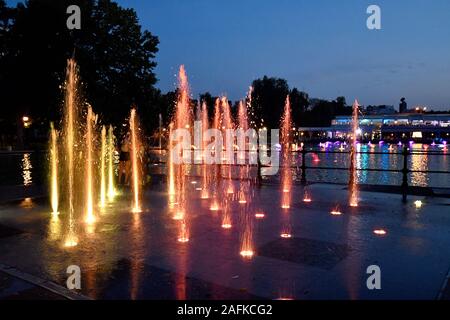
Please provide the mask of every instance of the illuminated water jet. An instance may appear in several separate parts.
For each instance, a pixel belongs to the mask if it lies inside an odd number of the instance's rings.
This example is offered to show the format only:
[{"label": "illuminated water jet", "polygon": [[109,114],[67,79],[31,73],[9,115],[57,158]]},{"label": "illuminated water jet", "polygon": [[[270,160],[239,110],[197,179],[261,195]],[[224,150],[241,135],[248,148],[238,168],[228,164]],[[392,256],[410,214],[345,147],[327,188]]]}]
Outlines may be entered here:
[{"label": "illuminated water jet", "polygon": [[202,125],[202,157],[203,161],[202,168],[202,186],[201,199],[208,199],[209,197],[210,178],[211,167],[205,163],[206,153],[207,141],[203,138],[203,134],[209,127],[208,113],[207,106],[205,102],[203,102],[201,107],[200,118]]},{"label": "illuminated water jet", "polygon": [[359,130],[359,123],[358,119],[359,105],[356,99],[353,104],[352,127],[352,138],[351,143],[349,175],[350,175],[349,185],[350,197],[349,203],[351,207],[358,207],[358,200],[357,177],[356,163],[357,149],[357,137]]},{"label": "illuminated water jet", "polygon": [[[175,195],[175,184],[174,167],[172,151],[172,146],[171,141],[169,138],[168,147],[168,192],[169,196],[174,195]],[[169,126],[169,137],[171,137],[172,133],[173,122]]]},{"label": "illuminated water jet", "polygon": [[189,236],[188,229],[186,225],[186,221],[182,221],[180,225],[180,233],[178,238],[178,242],[185,243],[189,241]]},{"label": "illuminated water jet", "polygon": [[86,190],[86,213],[85,222],[92,225],[96,220],[94,213],[93,190],[93,153],[93,129],[94,115],[91,106],[88,106],[88,110],[86,122],[86,162],[85,166]]},{"label": "illuminated water jet", "polygon": [[109,126],[108,135],[108,199],[111,203],[116,195],[116,193],[114,181],[114,154],[115,150],[114,143],[114,138],[113,129],[112,125]]},{"label": "illuminated water jet", "polygon": [[[183,215],[182,219],[189,223],[187,213],[187,194],[188,190],[187,181],[187,166],[184,162],[190,150],[181,149],[178,154],[173,154],[174,150],[171,141],[169,145],[170,152],[169,161],[173,163],[173,170],[169,163],[169,197],[171,192],[173,193],[173,186],[175,191],[173,195],[177,204],[175,209],[176,211],[176,215]],[[169,128],[171,132],[170,141],[172,140],[172,130],[183,129],[190,129],[192,125],[192,113],[189,95],[189,86],[186,71],[183,65],[181,65],[179,70],[178,79],[178,93],[173,121],[173,127]],[[173,158],[171,158],[176,156],[179,161]],[[172,176],[173,179],[171,183]]]},{"label": "illuminated water jet", "polygon": [[136,109],[132,108],[129,121],[131,138],[131,151],[132,177],[132,186],[133,196],[132,213],[138,213],[142,211],[140,203],[140,171],[139,160],[140,142],[138,137],[137,128],[138,128],[136,116]]},{"label": "illuminated water jet", "polygon": [[100,208],[104,208],[106,204],[106,159],[107,155],[106,134],[106,127],[102,125],[101,136],[101,144],[100,165],[100,173],[101,177],[100,186]]},{"label": "illuminated water jet", "polygon": [[281,144],[282,148],[281,153],[281,186],[282,190],[281,201],[281,207],[284,209],[289,209],[291,202],[291,192],[292,180],[290,164],[290,150],[292,138],[291,130],[292,126],[291,119],[291,110],[289,96],[287,96],[285,103],[284,112],[281,124]]},{"label": "illuminated water jet", "polygon": [[51,166],[51,198],[52,214],[55,216],[59,214],[58,209],[59,202],[58,187],[58,160],[57,137],[57,133],[54,127],[53,122],[51,122],[51,144],[50,148]]},{"label": "illuminated water jet", "polygon": [[77,245],[77,238],[75,232],[75,219],[74,214],[75,196],[74,192],[75,187],[75,183],[74,179],[75,175],[75,168],[74,163],[75,153],[74,149],[77,143],[78,136],[77,138],[76,126],[78,115],[77,105],[79,104],[77,93],[78,82],[77,67],[76,63],[74,59],[69,59],[67,63],[65,87],[64,114],[64,118],[63,122],[64,126],[63,130],[65,141],[64,145],[65,149],[65,170],[67,186],[66,203],[65,203],[68,213],[68,231],[66,236],[65,245],[67,247],[72,247]]},{"label": "illuminated water jet", "polygon": [[230,106],[227,97],[223,96],[221,99],[221,103],[223,115],[223,120],[222,124],[223,134],[225,138],[225,159],[228,163],[227,170],[227,180],[226,193],[230,195],[230,194],[234,194],[234,187],[232,179],[232,166],[230,165],[234,163],[234,152],[233,148],[234,142],[232,136],[228,134],[229,130],[234,129],[234,125],[233,120],[231,114]]}]

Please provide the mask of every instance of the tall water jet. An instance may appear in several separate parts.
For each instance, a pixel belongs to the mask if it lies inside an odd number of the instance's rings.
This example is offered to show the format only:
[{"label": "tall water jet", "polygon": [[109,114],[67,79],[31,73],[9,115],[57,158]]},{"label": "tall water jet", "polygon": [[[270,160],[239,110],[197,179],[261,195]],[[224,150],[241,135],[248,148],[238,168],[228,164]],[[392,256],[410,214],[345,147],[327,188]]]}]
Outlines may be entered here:
[{"label": "tall water jet", "polygon": [[132,175],[132,186],[133,196],[132,213],[138,213],[142,211],[140,204],[140,169],[138,157],[139,157],[139,151],[141,147],[139,141],[137,130],[138,126],[136,116],[136,109],[132,108],[130,115],[129,126],[130,124],[131,146],[131,153]]},{"label": "tall water jet", "polygon": [[349,182],[349,189],[350,193],[349,198],[349,205],[353,207],[358,207],[358,192],[356,183],[357,177],[356,165],[357,147],[357,137],[359,129],[359,123],[358,119],[359,105],[356,99],[353,104],[352,123],[352,134],[351,141],[350,158],[349,177],[350,175]]},{"label": "tall water jet", "polygon": [[76,246],[78,241],[75,232],[74,201],[74,180],[75,172],[74,162],[75,150],[74,150],[77,140],[76,124],[78,116],[78,111],[77,106],[78,102],[77,91],[78,83],[77,66],[74,59],[69,59],[67,64],[65,88],[64,115],[64,129],[66,162],[65,165],[67,180],[67,196],[66,203],[68,214],[68,231],[65,242],[65,246],[70,247]]},{"label": "tall water jet", "polygon": [[[220,161],[212,165],[211,186],[212,197],[210,209],[212,211],[217,211],[220,209],[219,202],[219,191],[221,183],[221,166]],[[218,97],[215,101],[214,112],[214,116],[213,121],[212,128],[216,130],[221,130],[221,119],[220,104],[220,100]],[[222,150],[219,150],[214,149],[215,157],[218,153],[218,155],[221,160],[222,156],[221,154]]]},{"label": "tall water jet", "polygon": [[107,153],[106,132],[106,128],[103,124],[101,132],[101,144],[100,165],[100,174],[101,178],[100,185],[100,208],[104,208],[106,204],[106,161]]},{"label": "tall water jet", "polygon": [[108,199],[111,203],[113,201],[116,194],[115,186],[114,181],[114,157],[115,147],[114,140],[113,127],[114,126],[110,125],[108,131]]},{"label": "tall water jet", "polygon": [[290,100],[288,95],[285,102],[284,113],[281,125],[281,144],[282,148],[281,153],[281,186],[282,196],[281,207],[284,209],[289,209],[291,204],[291,192],[292,182],[291,171],[290,150],[292,138],[291,130],[292,126],[291,121],[291,113]]},{"label": "tall water jet", "polygon": [[221,100],[223,115],[223,121],[222,126],[223,134],[225,138],[225,155],[226,153],[225,159],[228,163],[227,170],[227,178],[226,194],[234,194],[234,188],[232,178],[232,165],[234,162],[234,151],[233,147],[234,145],[233,136],[227,133],[234,128],[233,120],[231,114],[230,105],[229,105],[227,97],[223,96]]},{"label": "tall water jet", "polygon": [[[171,150],[172,150],[172,144],[170,139],[169,138],[168,145],[168,149],[167,147],[168,153],[168,161],[167,159],[168,167],[168,192],[169,196],[171,196],[175,195],[175,181],[173,157]],[[172,122],[169,126],[169,137],[173,136],[172,135],[173,128],[173,124]]]},{"label": "tall water jet", "polygon": [[241,100],[238,109],[238,128],[241,136],[243,135],[238,143],[239,147],[238,159],[245,162],[243,164],[239,162],[239,172],[240,180],[238,198],[240,204],[240,217],[242,228],[240,239],[241,243],[240,248],[240,255],[245,258],[249,259],[253,257],[254,253],[253,244],[253,216],[251,210],[251,202],[252,198],[250,192],[249,166],[245,161],[246,159],[247,145],[245,132],[249,129],[247,110],[247,106]]},{"label": "tall water jet", "polygon": [[[210,173],[211,171],[209,167],[205,162],[207,142],[202,138],[202,157],[203,161],[202,168],[202,184],[201,199],[209,199],[209,193]],[[202,123],[202,127],[203,133],[207,131],[209,127],[208,113],[207,106],[204,101],[202,104],[200,115],[200,119]],[[202,133],[202,137],[205,135]]]},{"label": "tall water jet", "polygon": [[51,129],[51,137],[50,154],[51,160],[50,158],[51,168],[51,197],[52,215],[59,215],[58,208],[59,203],[58,180],[58,160],[57,137],[57,133],[54,127],[53,122],[50,123]]},{"label": "tall water jet", "polygon": [[[239,150],[238,155],[239,165],[239,175],[240,181],[239,185],[238,198],[239,203],[243,204],[247,202],[247,197],[249,190],[249,178],[248,174],[249,170],[248,164],[246,164],[247,144],[245,132],[247,131],[249,127],[248,124],[247,109],[245,104],[240,100],[238,108],[238,126],[239,131],[242,135],[243,139],[243,143],[238,143]],[[244,162],[243,164],[240,162]],[[243,148],[243,150],[240,149]]]},{"label": "tall water jet", "polygon": [[[190,129],[191,127],[192,111],[190,107],[189,89],[188,78],[184,67],[182,64],[179,69],[178,84],[178,95],[176,105],[176,110],[174,120],[174,129]],[[185,219],[186,211],[186,200],[187,184],[186,179],[187,168],[185,163],[179,163],[174,167],[175,177],[175,197],[177,205],[177,211],[175,214],[175,218],[181,220]],[[179,159],[183,159],[185,155],[184,153],[190,150],[181,150],[180,154],[177,155]]]},{"label": "tall water jet", "polygon": [[85,222],[92,225],[96,220],[94,213],[94,206],[93,195],[94,191],[93,168],[93,124],[95,120],[95,116],[92,110],[92,106],[88,106],[88,111],[86,121],[86,163],[85,167],[86,175],[86,213]]}]

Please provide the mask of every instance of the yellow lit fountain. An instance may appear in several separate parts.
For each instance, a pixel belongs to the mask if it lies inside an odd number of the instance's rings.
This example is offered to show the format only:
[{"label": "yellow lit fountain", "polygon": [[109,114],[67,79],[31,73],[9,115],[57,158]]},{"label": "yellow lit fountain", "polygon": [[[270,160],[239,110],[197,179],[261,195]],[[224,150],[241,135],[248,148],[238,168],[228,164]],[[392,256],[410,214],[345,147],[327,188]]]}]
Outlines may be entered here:
[{"label": "yellow lit fountain", "polygon": [[115,146],[114,141],[113,126],[111,125],[109,126],[108,135],[108,151],[107,149],[108,155],[108,199],[111,203],[116,195],[116,193],[114,180],[114,158]]},{"label": "yellow lit fountain", "polygon": [[93,138],[94,140],[93,125],[95,120],[95,116],[92,110],[92,106],[88,106],[88,111],[86,121],[86,162],[85,166],[86,188],[86,207],[86,211],[85,222],[88,224],[93,224],[96,220],[94,212],[94,191],[93,168]]},{"label": "yellow lit fountain", "polygon": [[106,128],[103,124],[101,132],[101,144],[100,165],[100,174],[101,178],[100,185],[100,207],[103,208],[106,206],[106,161],[107,153],[106,132]]},{"label": "yellow lit fountain", "polygon": [[65,142],[65,168],[66,180],[62,180],[67,182],[67,197],[65,200],[65,204],[68,214],[68,229],[64,245],[67,247],[72,247],[77,245],[78,241],[75,231],[75,176],[75,171],[76,169],[74,164],[75,152],[74,148],[76,148],[78,136],[77,132],[78,106],[79,102],[78,93],[78,81],[77,66],[74,59],[68,59],[66,74],[65,91],[63,131]]},{"label": "yellow lit fountain", "polygon": [[51,160],[50,158],[51,168],[51,197],[52,215],[56,216],[59,214],[58,209],[59,202],[58,181],[58,160],[57,137],[57,133],[52,121],[51,126],[51,135],[50,154]]}]

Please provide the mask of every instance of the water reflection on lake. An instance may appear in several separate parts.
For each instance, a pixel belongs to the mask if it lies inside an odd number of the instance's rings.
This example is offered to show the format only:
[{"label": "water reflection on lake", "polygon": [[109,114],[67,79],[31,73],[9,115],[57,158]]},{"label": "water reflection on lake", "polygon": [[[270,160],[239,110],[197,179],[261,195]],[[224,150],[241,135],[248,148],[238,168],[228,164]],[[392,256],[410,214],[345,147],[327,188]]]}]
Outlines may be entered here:
[{"label": "water reflection on lake", "polygon": [[[0,165],[1,185],[18,185],[45,184],[46,180],[47,155],[43,153],[21,153],[15,154],[0,154]],[[403,165],[402,146],[386,144],[358,144],[358,150],[363,153],[357,153],[357,167],[364,169],[380,169],[401,170]],[[408,168],[413,171],[450,171],[450,163],[448,159],[448,147],[441,145],[414,144],[410,146],[413,152],[408,158]],[[348,147],[337,144],[328,144],[327,146],[311,145],[307,147],[306,165],[313,168],[319,167],[347,168],[349,161]],[[365,184],[401,185],[402,176],[401,172],[380,172],[357,170],[357,183]],[[450,187],[449,180],[450,175],[421,172],[413,172],[408,175],[409,184],[415,186]],[[346,170],[307,169],[307,182],[321,182],[348,183],[348,174]],[[166,167],[164,163],[166,159],[165,152],[154,151],[150,153],[151,157],[149,160],[148,169],[149,174],[158,174],[165,175]],[[301,153],[293,152],[292,157],[292,165],[301,167]],[[189,169],[191,175],[201,175],[201,166],[192,165]],[[300,180],[300,170],[292,170],[294,180]],[[238,167],[232,169],[238,178]],[[383,152],[380,154],[370,154],[365,152]],[[256,169],[252,167],[252,175],[256,175]],[[262,168],[262,175],[266,173],[268,169]],[[266,178],[272,180],[278,177],[268,176]]]}]

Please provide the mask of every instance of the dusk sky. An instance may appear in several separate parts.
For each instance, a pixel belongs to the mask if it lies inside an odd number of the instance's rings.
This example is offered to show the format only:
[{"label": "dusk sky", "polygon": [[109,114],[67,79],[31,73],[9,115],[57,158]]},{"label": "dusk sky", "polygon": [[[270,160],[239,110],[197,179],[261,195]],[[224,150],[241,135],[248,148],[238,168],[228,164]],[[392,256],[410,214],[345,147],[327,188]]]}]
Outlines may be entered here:
[{"label": "dusk sky", "polygon": [[[193,95],[209,90],[213,94],[228,94],[232,100],[242,98],[253,79],[266,75],[286,78],[289,84],[307,92],[313,97],[332,99],[342,94],[350,101],[357,97],[362,104],[394,104],[397,108],[400,96],[405,96],[409,105],[430,105],[437,109],[450,109],[450,0],[381,1],[287,0],[270,1],[252,0],[213,1],[209,0],[167,1],[119,0],[123,6],[135,8],[142,24],[160,38],[160,51],[157,55],[158,66],[156,70],[159,81],[158,86],[164,91],[173,89],[175,84],[175,74],[179,64],[185,64],[190,79]],[[382,12],[382,30],[369,31],[366,26],[367,15],[366,10],[370,3],[380,5]]]},{"label": "dusk sky", "polygon": [[[286,78],[289,84],[309,93],[310,97],[333,99],[343,94],[350,103],[356,97],[363,104],[390,104],[398,107],[400,97],[405,96],[410,107],[424,105],[443,110],[450,110],[450,0],[371,1],[357,0],[342,1],[328,0],[309,1],[303,0],[220,0],[177,0],[117,0],[122,6],[135,8],[143,26],[159,37],[160,41],[156,71],[159,81],[157,85],[163,92],[174,89],[176,81],[175,75],[180,64],[185,64],[190,80],[193,96],[209,90],[213,95],[226,94],[233,100],[243,97],[252,80],[265,75]],[[368,30],[366,26],[367,8],[371,3],[381,6],[382,20],[382,30]]]}]

